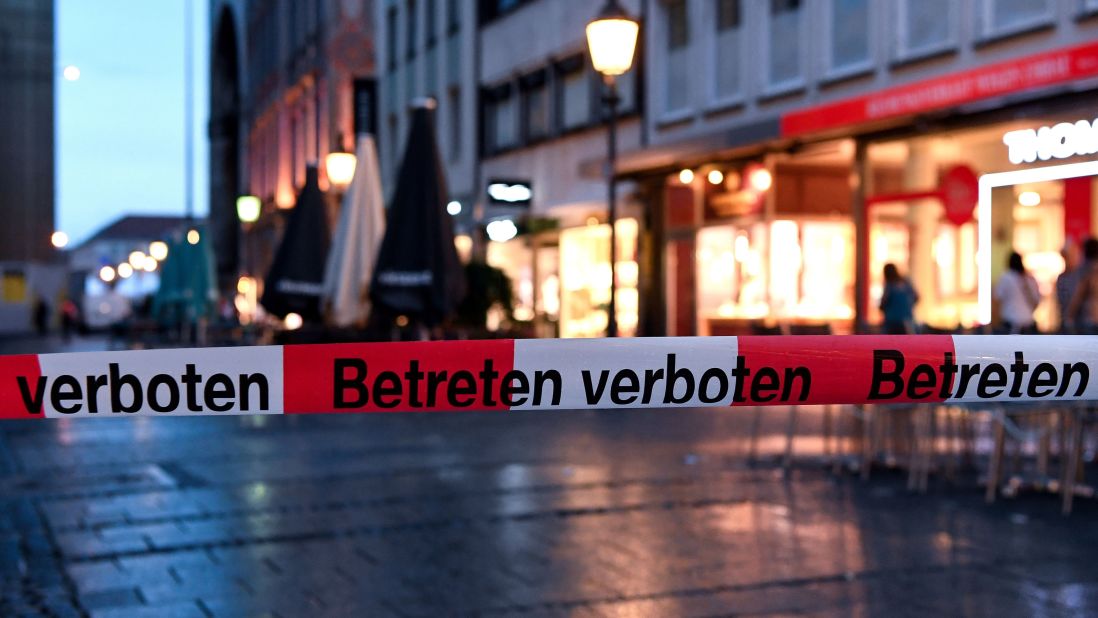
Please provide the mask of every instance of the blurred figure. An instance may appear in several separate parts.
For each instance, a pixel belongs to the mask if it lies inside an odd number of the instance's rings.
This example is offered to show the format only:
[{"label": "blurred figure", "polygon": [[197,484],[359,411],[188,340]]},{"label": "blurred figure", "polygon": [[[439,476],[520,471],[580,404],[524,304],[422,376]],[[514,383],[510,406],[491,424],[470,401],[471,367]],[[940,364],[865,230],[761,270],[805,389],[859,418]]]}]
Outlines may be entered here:
[{"label": "blurred figure", "polygon": [[1098,240],[1090,237],[1084,244],[1084,264],[1078,268],[1080,272],[1078,282],[1067,308],[1066,316],[1068,320],[1065,326],[1077,333],[1092,334],[1098,332]]},{"label": "blurred figure", "polygon": [[884,315],[884,326],[886,334],[914,334],[915,330],[914,325],[913,309],[919,298],[916,291],[908,279],[900,274],[894,263],[889,263],[884,266],[883,271],[885,283],[879,306]]},{"label": "blurred figure", "polygon": [[[1084,272],[1079,246],[1068,240],[1061,252],[1065,262],[1065,269],[1057,278],[1055,284],[1055,291],[1059,321],[1059,331],[1066,334],[1069,330],[1068,326],[1077,322],[1078,315],[1069,315],[1068,308],[1077,289]],[[1088,243],[1098,248],[1098,241],[1089,237],[1084,243],[1084,248]]]},{"label": "blurred figure", "polygon": [[73,330],[76,329],[79,322],[79,309],[76,304],[69,297],[62,302],[60,320],[63,340],[67,343],[71,340]]},{"label": "blurred figure", "polygon": [[1013,251],[1008,258],[1008,268],[1001,276],[994,289],[994,295],[1000,304],[1000,315],[1004,332],[1011,334],[1030,334],[1037,333],[1033,314],[1042,299],[1036,279],[1025,270],[1023,259],[1019,253]]},{"label": "blurred figure", "polygon": [[33,309],[33,319],[35,328],[38,335],[43,336],[48,334],[49,330],[49,325],[50,307],[40,295],[35,297]]}]

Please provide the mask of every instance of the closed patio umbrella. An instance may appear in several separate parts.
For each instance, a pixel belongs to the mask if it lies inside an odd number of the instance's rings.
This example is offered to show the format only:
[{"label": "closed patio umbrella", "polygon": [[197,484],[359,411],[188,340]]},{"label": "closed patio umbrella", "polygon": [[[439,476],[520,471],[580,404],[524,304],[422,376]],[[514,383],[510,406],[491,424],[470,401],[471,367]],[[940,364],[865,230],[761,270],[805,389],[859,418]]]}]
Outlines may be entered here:
[{"label": "closed patio umbrella", "polygon": [[322,316],[320,303],[326,258],[329,250],[329,229],[323,199],[318,183],[318,172],[316,166],[308,166],[306,172],[305,183],[294,207],[290,213],[282,239],[277,249],[264,285],[264,292],[260,302],[268,313],[283,318],[290,313],[296,313],[308,322],[319,322]]},{"label": "closed patio umbrella", "polygon": [[381,188],[377,152],[373,136],[363,134],[359,136],[356,148],[357,165],[351,182],[343,198],[341,210],[325,269],[322,294],[330,323],[340,327],[365,324],[370,310],[368,291],[384,230],[384,206]]},{"label": "closed patio umbrella", "polygon": [[429,99],[419,102],[413,112],[408,140],[399,169],[384,236],[378,257],[370,294],[375,307],[393,315],[404,315],[427,326],[437,325],[452,314],[466,293],[465,275],[455,247],[452,217],[445,211],[448,195],[446,181],[434,134],[434,100]]}]

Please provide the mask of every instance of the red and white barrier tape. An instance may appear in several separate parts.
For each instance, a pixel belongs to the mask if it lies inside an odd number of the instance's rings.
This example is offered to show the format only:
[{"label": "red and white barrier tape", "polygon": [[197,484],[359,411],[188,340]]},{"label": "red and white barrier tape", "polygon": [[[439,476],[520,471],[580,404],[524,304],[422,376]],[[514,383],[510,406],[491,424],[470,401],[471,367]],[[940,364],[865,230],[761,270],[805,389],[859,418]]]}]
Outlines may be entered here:
[{"label": "red and white barrier tape", "polygon": [[1098,336],[936,336],[932,335],[661,338],[581,340],[515,340],[309,345],[0,356],[0,418],[241,415],[475,410],[479,411],[812,404],[837,403],[970,402],[1098,399]]}]

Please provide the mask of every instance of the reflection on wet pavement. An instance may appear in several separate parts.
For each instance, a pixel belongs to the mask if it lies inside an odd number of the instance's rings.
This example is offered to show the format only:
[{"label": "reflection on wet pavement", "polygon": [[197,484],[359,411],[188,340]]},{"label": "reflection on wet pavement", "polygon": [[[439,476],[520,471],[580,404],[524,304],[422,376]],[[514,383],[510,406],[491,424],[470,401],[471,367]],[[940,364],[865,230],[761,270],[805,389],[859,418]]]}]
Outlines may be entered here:
[{"label": "reflection on wet pavement", "polygon": [[747,435],[754,417],[745,410],[600,412],[108,420],[5,423],[0,429],[1,614],[121,616],[428,616],[447,615],[702,616],[739,614],[898,615],[1077,615],[1098,613],[1098,573],[1093,555],[1098,543],[1094,505],[1082,500],[1072,518],[1061,517],[1056,499],[1035,494],[987,506],[971,483],[933,485],[928,496],[908,493],[900,476],[876,475],[868,482],[831,474],[820,464],[819,411],[806,410],[793,473],[787,475],[771,462],[783,452],[784,413],[764,412],[759,465],[747,466]]}]

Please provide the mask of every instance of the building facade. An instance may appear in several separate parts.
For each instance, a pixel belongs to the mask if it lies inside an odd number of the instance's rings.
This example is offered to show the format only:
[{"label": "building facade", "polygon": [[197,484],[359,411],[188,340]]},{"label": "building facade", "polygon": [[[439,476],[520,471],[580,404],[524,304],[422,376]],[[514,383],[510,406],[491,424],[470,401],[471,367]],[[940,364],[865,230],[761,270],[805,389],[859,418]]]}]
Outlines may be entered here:
[{"label": "building facade", "polygon": [[[439,145],[446,161],[452,209],[460,228],[473,232],[485,227],[489,236],[482,257],[509,274],[515,289],[515,318],[531,325],[538,334],[556,336],[595,336],[606,330],[609,295],[610,253],[605,181],[602,170],[585,168],[581,163],[606,156],[607,140],[604,126],[603,87],[587,56],[584,25],[596,16],[599,6],[577,0],[478,1],[388,0],[377,3],[380,85],[384,120],[380,130],[386,179],[395,174],[411,102],[422,95],[436,98]],[[625,183],[618,227],[619,290],[617,298],[619,324],[623,333],[637,333],[638,284],[636,262],[640,211]],[[621,78],[619,147],[631,150],[640,148],[641,75],[639,68]],[[625,2],[630,11],[640,14],[641,2]]]},{"label": "building facade", "polygon": [[27,0],[0,0],[0,157],[0,215],[5,223],[0,228],[0,332],[30,330],[31,307],[36,298],[41,298],[52,305],[59,289],[57,272],[45,265],[55,256],[49,239],[55,228],[54,101],[55,60],[53,3]]},{"label": "building facade", "polygon": [[645,22],[645,148],[624,156],[617,172],[639,183],[659,250],[647,275],[657,282],[646,306],[650,334],[727,334],[765,331],[858,332],[881,320],[876,304],[882,292],[884,263],[894,263],[912,279],[922,298],[916,308],[917,321],[943,330],[989,323],[996,309],[991,290],[1012,248],[1022,253],[1046,296],[1036,314],[1042,328],[1055,327],[1052,284],[1064,265],[1061,249],[1098,230],[1097,199],[1089,168],[1049,169],[1054,163],[1091,163],[1098,148],[1093,101],[1098,83],[1098,3],[1091,0],[826,0],[712,1],[648,0]]},{"label": "building facade", "polygon": [[[374,64],[373,29],[373,2],[369,0],[211,0],[210,7],[210,221],[221,287],[235,289],[238,275],[266,273],[284,223],[283,211],[292,208],[305,179],[306,165],[319,165],[321,189],[329,194],[333,219],[338,198],[328,184],[323,161],[328,152],[354,149],[356,131],[371,129],[363,125],[374,112],[356,109],[356,100],[364,108],[365,93],[370,90]],[[264,203],[260,220],[243,228],[237,218],[236,199],[242,195],[256,195]]]}]

